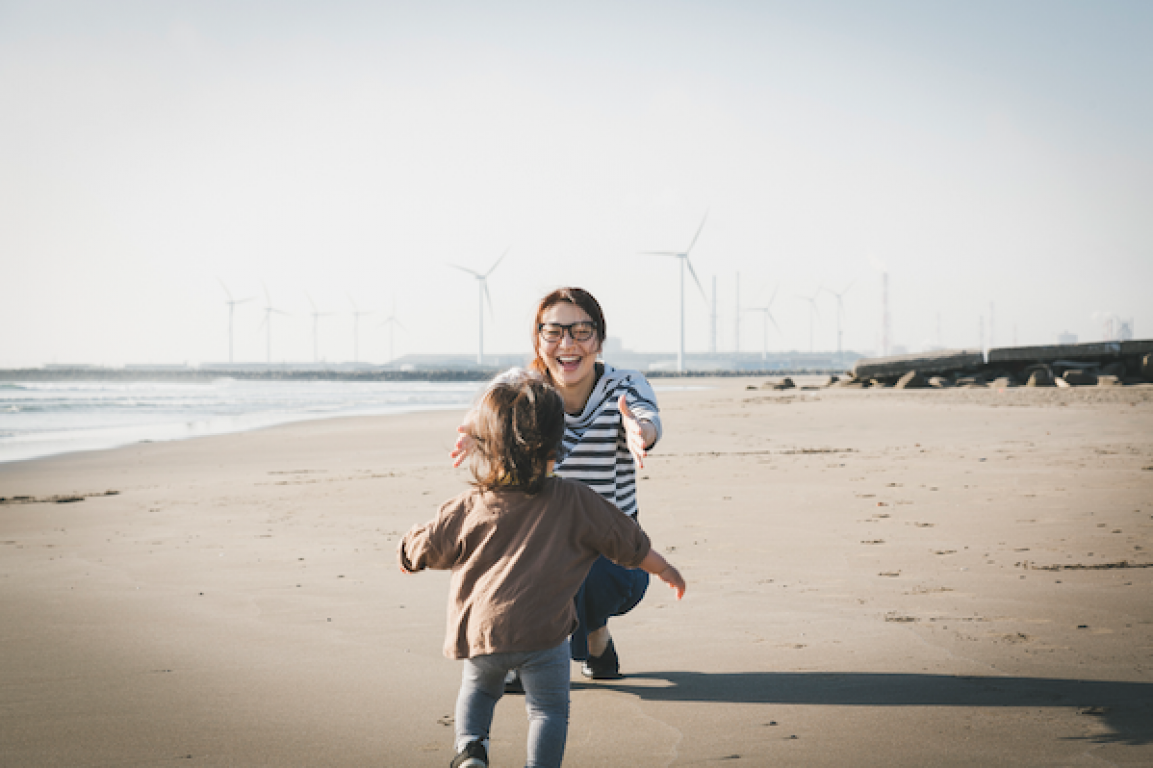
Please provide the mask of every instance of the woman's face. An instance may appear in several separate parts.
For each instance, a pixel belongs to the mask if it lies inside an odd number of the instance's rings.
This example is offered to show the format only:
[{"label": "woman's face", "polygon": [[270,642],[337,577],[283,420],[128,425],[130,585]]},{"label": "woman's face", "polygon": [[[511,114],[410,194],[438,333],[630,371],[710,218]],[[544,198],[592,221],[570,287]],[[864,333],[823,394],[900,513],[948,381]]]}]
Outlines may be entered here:
[{"label": "woman's face", "polygon": [[[595,362],[600,349],[599,331],[583,342],[574,341],[570,331],[565,331],[557,341],[549,342],[537,335],[538,353],[551,374],[554,385],[561,389],[577,388],[595,383]],[[575,323],[593,323],[592,319],[582,308],[567,302],[560,302],[546,309],[541,316],[540,323],[568,326]]]}]

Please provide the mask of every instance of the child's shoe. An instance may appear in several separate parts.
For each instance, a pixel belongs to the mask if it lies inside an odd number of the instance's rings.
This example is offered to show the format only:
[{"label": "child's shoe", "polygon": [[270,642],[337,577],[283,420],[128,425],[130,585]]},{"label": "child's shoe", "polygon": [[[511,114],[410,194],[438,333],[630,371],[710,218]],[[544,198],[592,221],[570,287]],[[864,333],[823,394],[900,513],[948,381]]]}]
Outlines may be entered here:
[{"label": "child's shoe", "polygon": [[509,694],[524,694],[525,690],[517,669],[512,669],[507,673],[504,682],[504,693]]},{"label": "child's shoe", "polygon": [[468,744],[463,751],[456,755],[450,765],[450,768],[488,768],[487,752],[483,744],[479,739]]},{"label": "child's shoe", "polygon": [[604,652],[599,656],[589,656],[582,665],[582,674],[587,678],[598,680],[608,680],[619,679],[623,676],[619,673],[619,661],[613,641],[610,639]]}]

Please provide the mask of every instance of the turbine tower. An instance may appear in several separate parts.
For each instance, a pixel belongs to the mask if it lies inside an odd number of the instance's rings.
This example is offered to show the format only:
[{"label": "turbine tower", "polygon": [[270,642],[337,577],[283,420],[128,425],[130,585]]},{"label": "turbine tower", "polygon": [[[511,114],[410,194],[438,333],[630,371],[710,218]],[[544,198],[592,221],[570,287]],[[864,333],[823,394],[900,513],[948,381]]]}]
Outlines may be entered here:
[{"label": "turbine tower", "polygon": [[351,295],[347,295],[353,308],[352,313],[354,321],[354,356],[353,363],[359,363],[359,319],[361,315],[371,314],[371,311],[359,311],[356,304]]},{"label": "turbine tower", "polygon": [[395,303],[394,299],[391,313],[380,326],[389,328],[389,362],[395,361],[394,350],[394,335],[395,327],[399,326],[401,329],[406,330],[403,325],[396,316]]},{"label": "turbine tower", "polygon": [[478,348],[477,361],[478,365],[483,365],[483,342],[484,338],[483,327],[483,310],[486,299],[491,313],[493,313],[491,298],[487,286],[487,279],[506,256],[510,248],[506,248],[504,252],[487,272],[481,274],[473,270],[453,264],[447,265],[472,275],[478,280]]},{"label": "turbine tower", "polygon": [[745,310],[751,312],[763,312],[762,354],[762,362],[767,361],[767,339],[768,323],[771,322],[780,335],[781,331],[779,327],[771,313],[771,308],[777,294],[778,287],[773,293],[767,304],[763,307],[752,307]]},{"label": "turbine tower", "polygon": [[812,297],[804,296],[798,294],[797,297],[809,302],[810,308],[810,354],[814,354],[814,315],[819,316],[819,311],[816,305],[816,299],[823,287],[818,287],[817,291],[814,293]]},{"label": "turbine tower", "polygon": [[[890,324],[889,301],[889,283],[887,270],[882,270],[882,356],[888,356],[890,348]],[[983,337],[983,327],[982,329],[982,339]]]},{"label": "turbine tower", "polygon": [[741,318],[740,295],[740,276],[738,271],[735,276],[735,295],[734,330],[734,357],[739,358],[741,349],[740,342]]},{"label": "turbine tower", "polygon": [[684,364],[685,352],[685,313],[684,290],[684,272],[686,265],[706,303],[708,299],[693,269],[689,256],[707,220],[708,212],[707,210],[689,246],[682,252],[642,252],[642,254],[668,256],[677,258],[680,262],[680,332],[677,363],[677,369],[680,373],[685,370]]},{"label": "turbine tower", "polygon": [[334,313],[322,313],[318,311],[310,296],[306,292],[306,295],[312,308],[313,330],[314,363],[319,363],[318,346],[318,321],[320,317],[332,315]]},{"label": "turbine tower", "polygon": [[238,300],[234,300],[227,286],[218,277],[218,280],[225,291],[228,298],[226,302],[229,308],[229,354],[228,363],[233,364],[233,321],[234,309],[237,304],[244,303],[253,299],[247,298]]},{"label": "turbine tower", "polygon": [[272,306],[270,297],[266,286],[262,282],[262,287],[266,297],[266,305],[264,309],[265,316],[262,325],[266,327],[266,347],[267,363],[271,365],[271,330],[272,326],[271,319],[273,314],[289,315],[287,313]]},{"label": "turbine tower", "polygon": [[837,358],[838,364],[843,365],[842,336],[843,297],[851,289],[857,280],[853,279],[848,286],[839,293],[827,288],[824,289],[835,296],[837,301]]},{"label": "turbine tower", "polygon": [[709,347],[709,353],[714,356],[717,352],[717,334],[718,330],[717,321],[717,304],[716,275],[712,275],[712,292],[710,306],[710,324]]}]

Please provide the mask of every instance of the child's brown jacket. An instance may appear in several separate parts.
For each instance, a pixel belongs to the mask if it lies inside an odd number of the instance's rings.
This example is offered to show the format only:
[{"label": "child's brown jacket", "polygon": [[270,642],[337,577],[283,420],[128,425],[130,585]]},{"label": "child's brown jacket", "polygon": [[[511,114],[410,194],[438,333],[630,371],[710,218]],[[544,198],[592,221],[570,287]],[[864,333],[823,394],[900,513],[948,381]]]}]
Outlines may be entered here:
[{"label": "child's brown jacket", "polygon": [[471,489],[444,504],[434,521],[413,528],[398,545],[398,562],[409,570],[452,569],[444,655],[458,659],[501,652],[541,650],[559,644],[578,626],[573,599],[598,554],[626,567],[637,567],[647,555],[652,544],[637,523],[580,482],[550,477],[541,492],[532,497],[513,487],[490,490]]}]

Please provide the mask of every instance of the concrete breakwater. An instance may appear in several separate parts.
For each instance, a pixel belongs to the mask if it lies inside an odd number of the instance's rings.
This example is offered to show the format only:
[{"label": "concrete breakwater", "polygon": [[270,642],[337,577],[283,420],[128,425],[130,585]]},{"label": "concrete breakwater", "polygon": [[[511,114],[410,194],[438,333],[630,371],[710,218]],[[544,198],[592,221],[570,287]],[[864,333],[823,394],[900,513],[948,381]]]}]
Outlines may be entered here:
[{"label": "concrete breakwater", "polygon": [[980,350],[945,350],[931,353],[875,358],[862,358],[853,366],[849,378],[831,382],[834,386],[851,387],[943,388],[958,386],[982,387],[989,386],[1114,386],[1153,382],[1153,340],[1130,341],[1041,346],[995,348],[984,353]]}]

